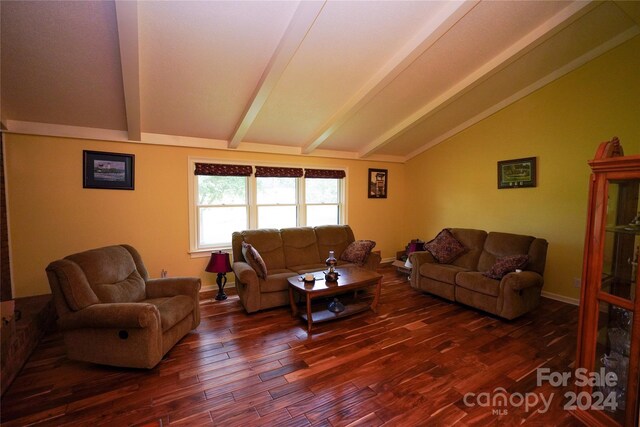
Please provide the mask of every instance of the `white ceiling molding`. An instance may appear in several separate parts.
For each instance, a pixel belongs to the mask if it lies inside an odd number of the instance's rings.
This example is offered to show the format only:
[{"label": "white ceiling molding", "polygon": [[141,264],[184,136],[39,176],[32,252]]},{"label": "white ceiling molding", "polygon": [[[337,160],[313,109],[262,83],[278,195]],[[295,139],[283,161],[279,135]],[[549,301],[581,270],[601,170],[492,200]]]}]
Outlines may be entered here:
[{"label": "white ceiling molding", "polygon": [[120,56],[121,63],[127,125],[129,139],[133,141],[141,141],[140,96],[139,50],[138,23],[138,1],[116,0],[115,6],[117,21]]},{"label": "white ceiling molding", "polygon": [[503,100],[427,143],[423,146],[407,155],[404,159],[405,162],[459,133],[512,104],[565,75],[575,70],[590,61],[621,44],[640,34],[640,28],[634,27],[611,39],[544,77]]},{"label": "white ceiling molding", "polygon": [[481,66],[455,85],[394,126],[372,142],[364,147],[359,153],[360,157],[365,158],[415,126],[421,121],[453,101],[511,62],[523,55],[595,6],[593,3],[577,1],[571,4],[540,25],[489,61]]},{"label": "white ceiling molding", "polygon": [[252,98],[249,103],[245,112],[228,144],[228,148],[237,148],[261,110],[267,99],[314,23],[324,6],[325,2],[301,1],[292,18],[282,38],[263,73]]},{"label": "white ceiling molding", "polygon": [[128,133],[122,130],[102,129],[44,123],[30,122],[23,121],[7,120],[6,125],[8,133],[25,134],[43,136],[60,137],[81,139],[98,140],[121,142],[128,142]]},{"label": "white ceiling molding", "polygon": [[449,2],[445,4],[438,14],[429,19],[413,38],[406,43],[394,56],[370,78],[363,87],[338,110],[330,118],[314,135],[310,141],[303,148],[302,153],[309,154],[325,141],[343,124],[355,115],[357,111],[371,100],[434,43],[465,15],[479,3],[475,2]]}]

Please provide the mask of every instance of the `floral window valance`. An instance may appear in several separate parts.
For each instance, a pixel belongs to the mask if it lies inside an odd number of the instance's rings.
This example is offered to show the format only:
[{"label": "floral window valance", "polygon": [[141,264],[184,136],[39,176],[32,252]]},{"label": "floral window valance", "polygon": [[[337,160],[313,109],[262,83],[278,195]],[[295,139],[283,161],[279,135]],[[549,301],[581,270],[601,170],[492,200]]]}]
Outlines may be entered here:
[{"label": "floral window valance", "polygon": [[256,166],[255,177],[292,177],[297,178],[303,176],[303,168],[269,167]]},{"label": "floral window valance", "polygon": [[323,178],[342,179],[346,177],[346,174],[344,170],[337,170],[315,169],[305,169],[305,178]]},{"label": "floral window valance", "polygon": [[196,163],[194,174],[197,175],[222,176],[249,176],[252,174],[253,170],[252,166],[244,165],[220,164],[200,163]]}]

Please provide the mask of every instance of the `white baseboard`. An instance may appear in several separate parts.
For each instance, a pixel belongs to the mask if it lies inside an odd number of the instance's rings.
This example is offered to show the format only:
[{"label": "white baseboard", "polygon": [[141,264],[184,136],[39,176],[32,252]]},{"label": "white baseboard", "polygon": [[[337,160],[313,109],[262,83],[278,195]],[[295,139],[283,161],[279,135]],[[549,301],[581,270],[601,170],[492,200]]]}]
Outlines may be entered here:
[{"label": "white baseboard", "polygon": [[390,258],[385,258],[381,259],[381,263],[391,263],[397,259],[393,257],[388,257]]},{"label": "white baseboard", "polygon": [[[218,291],[218,288],[216,283],[215,282],[209,285],[202,285],[200,291],[200,292],[211,291]],[[225,285],[225,289],[230,288],[235,288],[235,282],[229,282]]]},{"label": "white baseboard", "polygon": [[573,305],[578,306],[579,306],[579,299],[569,297],[553,293],[548,292],[543,290],[541,293],[541,296],[547,298],[562,302]]}]

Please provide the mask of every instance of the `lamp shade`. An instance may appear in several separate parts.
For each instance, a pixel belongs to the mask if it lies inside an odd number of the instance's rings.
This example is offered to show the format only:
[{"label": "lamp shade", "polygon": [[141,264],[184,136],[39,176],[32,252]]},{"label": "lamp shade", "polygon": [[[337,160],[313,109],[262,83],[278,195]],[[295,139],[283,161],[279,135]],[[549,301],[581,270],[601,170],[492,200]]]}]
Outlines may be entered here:
[{"label": "lamp shade", "polygon": [[228,253],[222,252],[220,251],[211,253],[211,257],[208,264],[205,269],[205,271],[213,273],[226,273],[232,271],[230,263],[230,258]]}]

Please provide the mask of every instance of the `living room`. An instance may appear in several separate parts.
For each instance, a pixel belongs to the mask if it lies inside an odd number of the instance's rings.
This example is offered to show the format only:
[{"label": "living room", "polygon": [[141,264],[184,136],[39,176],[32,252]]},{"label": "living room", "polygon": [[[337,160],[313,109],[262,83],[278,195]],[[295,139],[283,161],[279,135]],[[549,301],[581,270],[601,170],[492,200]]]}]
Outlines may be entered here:
[{"label": "living room", "polygon": [[[411,156],[386,155],[382,152],[359,158],[353,151],[303,154],[290,146],[241,142],[240,149],[227,148],[218,138],[143,131],[145,141],[99,137],[103,129],[87,134],[86,126],[77,126],[71,135],[68,118],[47,122],[38,110],[31,117],[15,108],[22,105],[4,83],[17,81],[5,59],[5,23],[7,6],[3,3],[2,138],[8,224],[12,298],[20,298],[51,293],[44,268],[51,262],[77,252],[120,243],[130,244],[140,252],[150,276],[193,276],[202,280],[202,316],[209,319],[195,331],[203,337],[203,327],[238,324],[239,331],[255,322],[288,321],[287,331],[302,341],[307,340],[303,323],[285,319],[291,314],[286,307],[251,315],[243,313],[233,290],[234,277],[229,274],[229,300],[220,303],[211,299],[216,289],[216,275],[205,271],[211,251],[194,251],[189,181],[193,176],[192,159],[206,159],[220,163],[344,170],[345,223],[351,226],[357,239],[373,239],[384,263],[390,263],[411,239],[432,240],[443,228],[458,227],[536,236],[549,241],[540,308],[531,316],[569,312],[577,317],[587,219],[590,168],[586,162],[593,158],[600,143],[619,136],[626,155],[640,155],[640,54],[638,8],[624,9],[635,23],[630,32],[575,68],[561,72],[524,96],[516,97],[470,125],[443,130],[442,141],[425,139]],[[135,155],[135,189],[131,191],[99,190],[82,187],[82,150]],[[537,182],[535,188],[497,189],[497,161],[529,157],[537,159]],[[395,292],[382,291],[381,313],[403,309],[396,295],[403,295],[417,311],[418,296],[388,268],[384,279]],[[369,169],[387,170],[387,190],[384,199],[368,196]],[[476,313],[475,321],[508,334],[517,325]],[[333,323],[325,325],[309,345],[330,346]],[[98,382],[101,374],[124,377],[117,371],[80,365]],[[426,304],[446,313],[448,305],[436,299]],[[462,324],[472,315],[453,304]],[[364,327],[360,319],[336,327]],[[575,341],[559,352],[575,355]],[[75,365],[58,353],[67,370]],[[225,342],[221,331],[210,343]],[[127,418],[128,424],[149,420],[141,418]],[[46,342],[60,351],[60,340]],[[492,389],[501,385],[499,376],[490,384]],[[177,357],[189,346],[176,346]],[[414,425],[425,422],[411,418]],[[47,345],[37,348],[47,353]],[[214,399],[213,405],[226,406]]]}]

